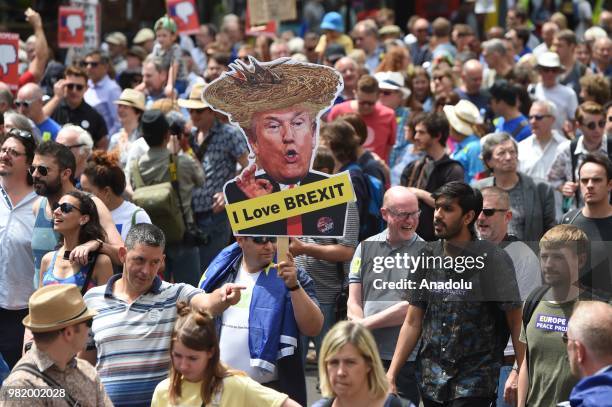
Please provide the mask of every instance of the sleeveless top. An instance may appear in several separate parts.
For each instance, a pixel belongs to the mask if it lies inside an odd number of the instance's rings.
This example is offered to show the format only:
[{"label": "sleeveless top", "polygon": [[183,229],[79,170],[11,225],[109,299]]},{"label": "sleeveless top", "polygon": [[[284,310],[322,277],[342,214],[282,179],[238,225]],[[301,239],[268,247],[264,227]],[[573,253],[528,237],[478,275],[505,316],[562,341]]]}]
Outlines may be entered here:
[{"label": "sleeveless top", "polygon": [[[88,264],[80,267],[79,271],[71,276],[64,278],[59,278],[55,276],[53,272],[55,264],[59,250],[55,250],[53,258],[43,277],[42,287],[43,286],[62,284],[73,284],[77,286],[81,291],[83,287],[90,265]],[[88,284],[87,290],[95,286],[91,278]]]},{"label": "sleeveless top", "polygon": [[34,260],[35,269],[34,278],[34,287],[38,289],[40,278],[40,267],[43,256],[47,253],[54,250],[58,244],[60,236],[61,235],[53,230],[53,220],[48,218],[47,217],[45,212],[48,201],[46,197],[42,197],[40,201],[38,212],[36,215],[31,244]]}]

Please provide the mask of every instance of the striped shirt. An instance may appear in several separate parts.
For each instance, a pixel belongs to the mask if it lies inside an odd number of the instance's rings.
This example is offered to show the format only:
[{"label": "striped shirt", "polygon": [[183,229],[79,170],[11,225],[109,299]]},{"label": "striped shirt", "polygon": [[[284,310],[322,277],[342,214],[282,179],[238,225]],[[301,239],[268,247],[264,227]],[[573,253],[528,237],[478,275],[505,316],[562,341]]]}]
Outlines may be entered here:
[{"label": "striped shirt", "polygon": [[181,301],[189,302],[195,295],[204,292],[187,284],[171,284],[156,277],[149,291],[130,304],[113,294],[113,284],[123,276],[119,274],[111,277],[106,285],[93,288],[86,293],[85,300],[88,307],[99,312],[94,319],[92,328],[93,340],[97,349],[97,370],[107,392],[115,406],[149,406],[156,385],[168,376],[171,361],[169,352],[171,337],[177,315],[176,302]]},{"label": "striped shirt", "polygon": [[[296,266],[303,268],[315,282],[316,294],[318,299],[321,304],[334,304],[336,298],[342,289],[343,281],[340,281],[338,274],[338,263],[319,259],[305,255],[300,255],[295,258]],[[359,214],[355,202],[348,204],[345,225],[344,235],[342,239],[305,237],[299,239],[305,242],[325,245],[338,244],[349,247],[354,248],[358,245],[359,225]],[[350,261],[342,263],[344,275],[348,275]]]}]

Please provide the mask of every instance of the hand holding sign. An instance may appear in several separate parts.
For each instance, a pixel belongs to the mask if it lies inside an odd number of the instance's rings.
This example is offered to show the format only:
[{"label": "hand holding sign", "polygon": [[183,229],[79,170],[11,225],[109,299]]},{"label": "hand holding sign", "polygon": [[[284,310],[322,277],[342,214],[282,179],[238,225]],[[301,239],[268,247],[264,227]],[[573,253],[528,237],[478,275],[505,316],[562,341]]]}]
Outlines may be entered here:
[{"label": "hand holding sign", "polygon": [[283,280],[287,288],[291,288],[297,286],[297,269],[295,265],[293,256],[289,253],[287,253],[286,260],[282,261],[276,265],[278,271],[277,275]]}]

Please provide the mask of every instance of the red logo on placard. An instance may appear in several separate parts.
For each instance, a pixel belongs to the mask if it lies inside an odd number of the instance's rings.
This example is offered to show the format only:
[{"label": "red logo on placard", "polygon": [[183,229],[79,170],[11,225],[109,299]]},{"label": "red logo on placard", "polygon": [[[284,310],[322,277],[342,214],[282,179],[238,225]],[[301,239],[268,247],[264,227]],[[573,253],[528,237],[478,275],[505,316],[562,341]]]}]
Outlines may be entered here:
[{"label": "red logo on placard", "polygon": [[58,46],[62,48],[66,48],[74,46],[83,46],[85,39],[84,32],[85,34],[85,17],[84,10],[77,8],[59,6],[59,13],[58,36]]},{"label": "red logo on placard", "polygon": [[199,18],[196,7],[195,0],[167,0],[167,8],[168,14],[177,24],[179,33],[184,34],[193,34],[199,32]]},{"label": "red logo on placard", "polygon": [[322,233],[327,233],[331,232],[334,226],[333,219],[330,217],[322,217],[318,219],[317,224],[317,229]]},{"label": "red logo on placard", "polygon": [[18,50],[19,35],[15,33],[0,33],[0,81],[8,84],[11,90],[17,91],[18,85],[19,77],[18,68],[19,65]]}]

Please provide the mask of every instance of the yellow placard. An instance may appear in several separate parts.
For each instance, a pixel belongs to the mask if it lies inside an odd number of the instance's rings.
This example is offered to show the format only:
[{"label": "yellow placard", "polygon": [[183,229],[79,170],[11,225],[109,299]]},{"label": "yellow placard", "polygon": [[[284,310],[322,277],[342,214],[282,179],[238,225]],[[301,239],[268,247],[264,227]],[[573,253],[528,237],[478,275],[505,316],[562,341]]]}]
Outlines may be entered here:
[{"label": "yellow placard", "polygon": [[341,174],[319,181],[259,197],[231,204],[227,204],[226,209],[233,232],[269,223],[295,216],[349,202],[354,200],[354,194],[348,171]]}]

